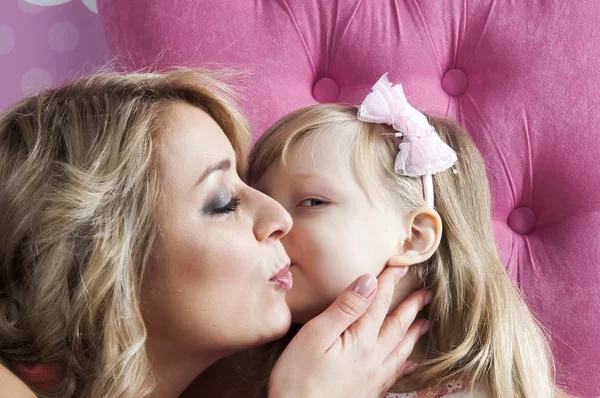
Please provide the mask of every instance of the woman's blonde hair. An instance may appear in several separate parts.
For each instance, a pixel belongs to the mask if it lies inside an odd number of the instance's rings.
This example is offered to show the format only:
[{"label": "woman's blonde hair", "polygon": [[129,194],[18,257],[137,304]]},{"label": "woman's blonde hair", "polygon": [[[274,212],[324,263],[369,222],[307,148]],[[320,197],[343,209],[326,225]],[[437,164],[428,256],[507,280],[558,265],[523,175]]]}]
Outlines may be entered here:
[{"label": "woman's blonde hair", "polygon": [[40,396],[141,397],[153,390],[152,374],[145,350],[146,331],[140,308],[140,291],[144,276],[160,248],[160,224],[161,181],[157,164],[155,137],[161,130],[161,123],[173,103],[186,103],[204,110],[218,123],[230,140],[238,157],[239,173],[243,172],[250,138],[249,126],[233,100],[231,89],[206,71],[181,69],[164,73],[104,73],[83,78],[58,88],[49,89],[14,104],[0,115],[0,288],[0,358],[7,363],[54,363],[60,370],[59,384],[51,391],[36,391]]},{"label": "woman's blonde hair", "polygon": [[[553,366],[550,352],[542,331],[507,274],[498,253],[492,229],[490,193],[483,159],[467,133],[458,124],[438,118],[428,117],[444,142],[458,153],[457,174],[450,169],[434,176],[435,207],[441,217],[444,228],[440,246],[430,260],[411,268],[423,285],[435,293],[428,312],[431,326],[423,341],[425,359],[414,374],[402,379],[402,388],[417,389],[446,384],[459,377],[469,377],[473,386],[483,389],[493,398],[526,397],[550,397],[554,395]],[[257,142],[250,155],[247,177],[249,184],[255,184],[273,163],[286,160],[287,153],[307,135],[325,132],[337,134],[338,139],[352,142],[351,162],[355,162],[359,180],[405,214],[424,205],[422,180],[400,175],[393,170],[400,140],[389,126],[357,121],[357,107],[335,104],[322,104],[301,109],[286,116],[269,129]]]}]

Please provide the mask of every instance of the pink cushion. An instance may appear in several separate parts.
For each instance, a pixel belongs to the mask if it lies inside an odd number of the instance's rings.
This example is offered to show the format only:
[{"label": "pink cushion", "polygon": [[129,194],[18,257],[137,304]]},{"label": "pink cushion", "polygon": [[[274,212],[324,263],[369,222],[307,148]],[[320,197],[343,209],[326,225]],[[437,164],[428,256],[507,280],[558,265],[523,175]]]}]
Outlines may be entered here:
[{"label": "pink cushion", "polygon": [[550,332],[557,361],[559,382],[572,392],[584,396],[600,395],[600,265],[600,182],[596,166],[600,144],[599,119],[600,91],[600,4],[597,0],[565,1],[512,1],[472,0],[404,1],[232,0],[99,0],[99,8],[110,49],[129,67],[215,64],[230,66],[253,73],[244,83],[245,107],[257,135],[282,116],[295,109],[321,101],[358,103],[382,74],[388,70],[392,81],[402,83],[413,104],[422,110],[455,118],[467,127],[481,150],[488,165],[494,199],[494,221],[499,244],[510,274],[521,287],[531,308]]}]

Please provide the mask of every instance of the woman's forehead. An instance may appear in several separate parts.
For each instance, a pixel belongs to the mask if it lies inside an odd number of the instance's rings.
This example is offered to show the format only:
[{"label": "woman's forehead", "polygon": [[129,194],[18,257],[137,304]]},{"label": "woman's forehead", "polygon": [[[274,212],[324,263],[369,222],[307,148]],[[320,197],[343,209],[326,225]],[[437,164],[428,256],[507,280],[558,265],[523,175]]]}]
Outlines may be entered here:
[{"label": "woman's forehead", "polygon": [[168,176],[183,175],[200,176],[203,171],[212,165],[228,159],[233,165],[235,161],[235,154],[229,140],[218,124],[206,113],[197,107],[183,103],[173,105],[173,109],[165,115],[165,119],[162,125],[163,129],[158,139],[161,169]]}]

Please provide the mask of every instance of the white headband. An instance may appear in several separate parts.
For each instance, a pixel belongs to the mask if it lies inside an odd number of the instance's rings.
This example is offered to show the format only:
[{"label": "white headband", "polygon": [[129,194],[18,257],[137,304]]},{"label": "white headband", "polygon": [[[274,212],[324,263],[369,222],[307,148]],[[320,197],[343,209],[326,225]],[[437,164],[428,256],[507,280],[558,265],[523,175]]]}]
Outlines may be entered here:
[{"label": "white headband", "polygon": [[400,174],[411,177],[421,177],[423,182],[425,199],[427,204],[433,208],[434,199],[432,175],[439,173],[451,167],[458,160],[455,151],[443,142],[433,127],[428,122],[426,116],[411,106],[408,102],[400,84],[394,85],[389,81],[386,72],[372,88],[372,93],[368,94],[359,108],[357,118],[365,122],[386,124],[391,126],[397,131],[396,135],[403,137],[395,163],[395,171]]}]

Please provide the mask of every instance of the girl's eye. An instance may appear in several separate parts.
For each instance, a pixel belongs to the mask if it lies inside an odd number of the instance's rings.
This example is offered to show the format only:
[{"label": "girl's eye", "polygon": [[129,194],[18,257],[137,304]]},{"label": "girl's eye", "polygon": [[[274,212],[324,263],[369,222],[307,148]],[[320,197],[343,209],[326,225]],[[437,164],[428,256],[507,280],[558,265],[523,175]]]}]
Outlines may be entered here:
[{"label": "girl's eye", "polygon": [[327,203],[323,200],[315,198],[310,198],[302,201],[297,205],[300,207],[313,207],[323,205]]},{"label": "girl's eye", "polygon": [[212,215],[228,214],[236,211],[239,206],[241,202],[241,197],[232,197],[226,204],[222,205],[211,206],[210,210],[207,212]]}]

